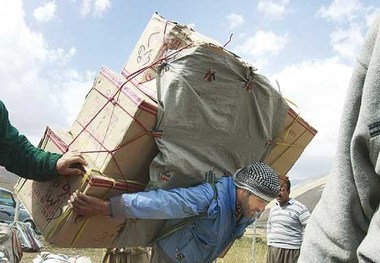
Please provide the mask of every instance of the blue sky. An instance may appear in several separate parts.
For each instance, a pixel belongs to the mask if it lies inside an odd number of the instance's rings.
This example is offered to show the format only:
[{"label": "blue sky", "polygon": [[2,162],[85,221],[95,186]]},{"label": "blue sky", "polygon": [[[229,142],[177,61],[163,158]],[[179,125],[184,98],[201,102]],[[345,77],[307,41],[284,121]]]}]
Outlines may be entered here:
[{"label": "blue sky", "polygon": [[355,60],[368,27],[379,12],[380,2],[372,0],[301,1],[297,0],[217,1],[206,0],[200,1],[123,1],[103,0],[29,1],[14,0],[0,2],[0,60],[0,82],[1,98],[9,109],[12,122],[37,145],[46,125],[68,129],[76,116],[98,70],[105,65],[119,73],[153,13],[157,12],[167,19],[191,26],[197,31],[224,44],[233,32],[232,40],[226,47],[258,68],[258,72],[279,83],[284,96],[296,103],[302,116],[320,132],[288,175],[297,181],[310,176],[325,175],[331,167],[335,150],[340,117],[344,99]]}]

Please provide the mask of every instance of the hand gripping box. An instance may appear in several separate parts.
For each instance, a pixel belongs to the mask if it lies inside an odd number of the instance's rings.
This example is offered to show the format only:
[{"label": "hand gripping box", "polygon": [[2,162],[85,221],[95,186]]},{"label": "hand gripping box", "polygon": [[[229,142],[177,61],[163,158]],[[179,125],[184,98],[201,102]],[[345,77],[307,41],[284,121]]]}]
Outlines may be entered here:
[{"label": "hand gripping box", "polygon": [[[87,172],[84,176],[62,176],[47,182],[40,182],[24,179],[20,179],[15,186],[15,192],[32,215],[35,224],[42,233],[47,241],[62,247],[110,247],[115,237],[119,231],[125,224],[124,220],[102,216],[92,217],[88,219],[80,218],[76,215],[70,212],[67,203],[72,193],[77,190],[83,191],[90,195],[105,199],[127,192],[135,192],[143,190],[143,185],[133,182],[116,181],[103,175],[95,169],[89,168]],[[59,153],[63,153],[68,149],[68,145],[73,139],[70,133],[52,129],[48,127],[40,144],[41,148],[47,151]],[[77,147],[76,150],[82,150]]]},{"label": "hand gripping box", "polygon": [[317,131],[298,115],[294,110],[289,107],[288,113],[285,119],[282,131],[275,141],[270,142],[272,148],[269,153],[265,160],[265,162],[273,168],[278,173],[281,178],[284,178],[303,152],[306,147],[314,137],[316,135]]},{"label": "hand gripping box", "polygon": [[93,87],[87,95],[81,110],[70,130],[74,138],[72,145],[74,148],[78,144],[82,147],[100,172],[112,178],[137,181],[143,184],[147,183],[149,179],[149,166],[158,151],[153,137],[157,111],[157,104],[128,81],[121,76],[117,75],[109,69],[104,67],[100,71],[95,80]]},{"label": "hand gripping box", "polygon": [[188,26],[179,24],[175,22],[166,20],[155,12],[151,18],[132,52],[129,57],[121,73],[128,79],[135,79],[136,82],[140,84],[144,83],[141,90],[146,90],[148,95],[150,92],[156,93],[155,81],[150,81],[156,77],[156,66],[161,63],[161,61],[167,57],[173,56],[180,50],[201,43],[211,43],[220,46],[218,42],[208,37],[196,32]]},{"label": "hand gripping box", "polygon": [[[117,218],[118,219],[107,216],[81,217],[76,214],[69,208],[65,206],[62,215],[55,220],[54,224],[52,224],[46,229],[45,238],[51,243],[57,246],[64,247],[87,248],[111,248],[114,240],[125,225],[127,219]],[[85,176],[81,181],[80,189],[79,190],[88,195],[97,197],[106,200],[113,196],[120,195],[128,191],[128,184],[125,182],[117,182],[104,176],[96,170],[89,170]]]}]

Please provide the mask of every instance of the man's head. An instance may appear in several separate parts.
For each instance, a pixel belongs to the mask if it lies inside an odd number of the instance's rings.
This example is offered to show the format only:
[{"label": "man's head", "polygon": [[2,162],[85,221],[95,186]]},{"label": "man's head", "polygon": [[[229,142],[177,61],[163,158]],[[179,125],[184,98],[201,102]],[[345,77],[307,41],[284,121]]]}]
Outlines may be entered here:
[{"label": "man's head", "polygon": [[280,190],[280,192],[276,198],[276,199],[280,205],[281,206],[285,205],[289,200],[290,198],[289,199],[291,184],[289,180],[287,180],[281,185]]},{"label": "man's head", "polygon": [[234,182],[237,188],[237,204],[240,206],[242,214],[246,217],[253,217],[264,210],[266,205],[277,196],[280,190],[279,180],[275,171],[269,166],[260,162],[255,162],[237,171],[233,176]]}]

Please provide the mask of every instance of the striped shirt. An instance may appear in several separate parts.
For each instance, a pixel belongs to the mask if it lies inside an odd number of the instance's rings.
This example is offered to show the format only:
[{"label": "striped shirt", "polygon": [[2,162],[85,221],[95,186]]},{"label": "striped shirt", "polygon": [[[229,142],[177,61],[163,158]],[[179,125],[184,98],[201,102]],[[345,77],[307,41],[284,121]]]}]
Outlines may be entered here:
[{"label": "striped shirt", "polygon": [[306,207],[301,203],[292,198],[285,204],[285,205],[281,207],[278,202],[271,208],[269,216],[267,223],[267,242],[268,246],[280,248],[291,249],[298,249],[301,247],[303,230],[305,227],[310,216],[310,213]]}]

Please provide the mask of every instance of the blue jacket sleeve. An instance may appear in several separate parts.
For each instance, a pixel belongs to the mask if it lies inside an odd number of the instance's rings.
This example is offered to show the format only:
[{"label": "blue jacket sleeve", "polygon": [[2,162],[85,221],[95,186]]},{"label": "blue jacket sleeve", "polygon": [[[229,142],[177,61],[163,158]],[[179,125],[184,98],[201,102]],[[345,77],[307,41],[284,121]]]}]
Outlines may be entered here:
[{"label": "blue jacket sleeve", "polygon": [[111,198],[110,200],[113,217],[123,217],[149,219],[163,219],[184,218],[198,215],[206,211],[214,198],[214,190],[208,183],[203,183],[197,186],[185,188],[177,188],[169,190],[165,190],[159,189],[147,192],[142,192],[130,194],[125,194]]}]

